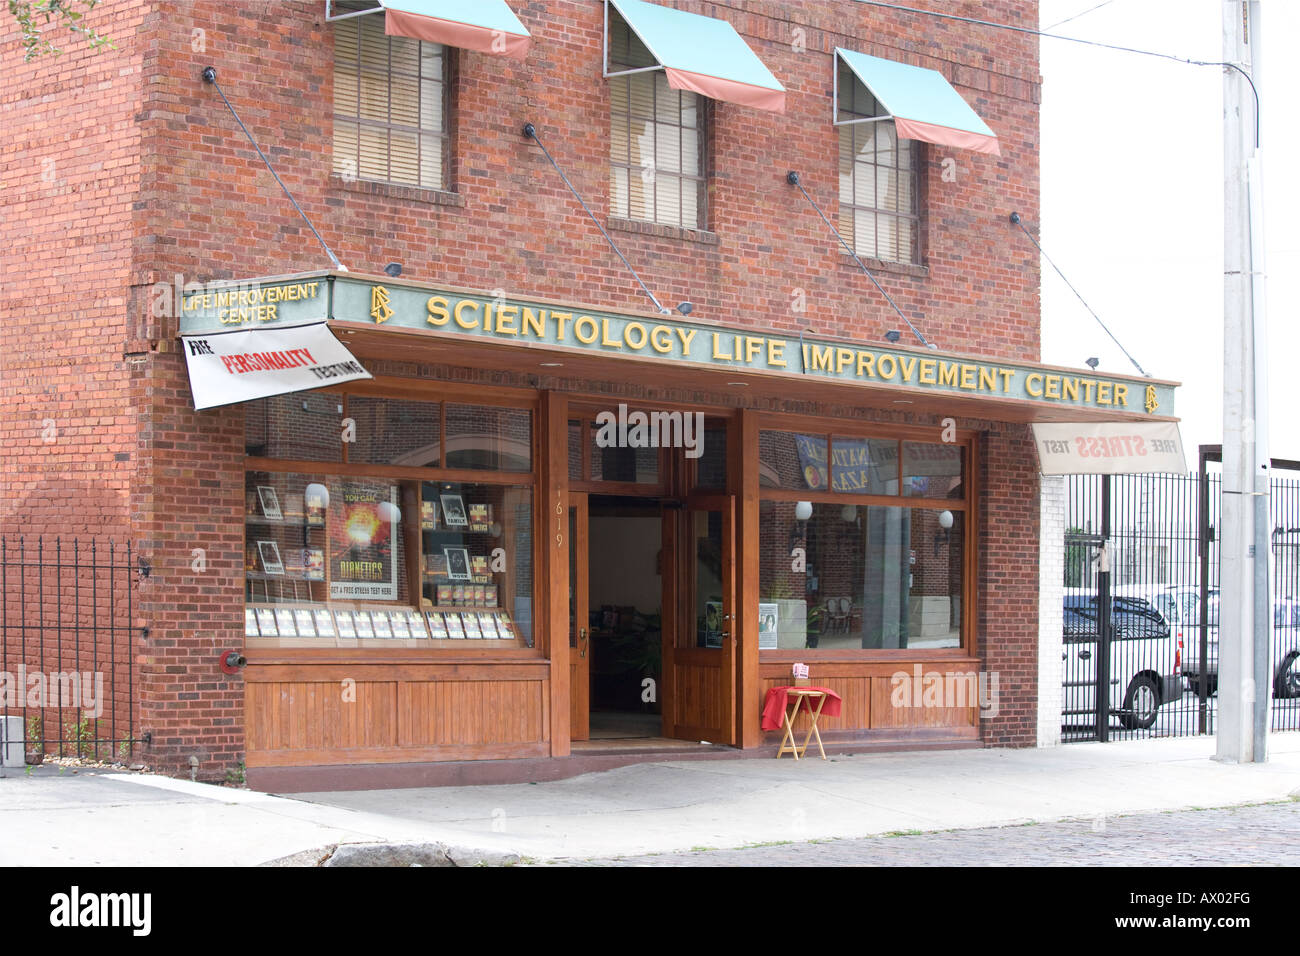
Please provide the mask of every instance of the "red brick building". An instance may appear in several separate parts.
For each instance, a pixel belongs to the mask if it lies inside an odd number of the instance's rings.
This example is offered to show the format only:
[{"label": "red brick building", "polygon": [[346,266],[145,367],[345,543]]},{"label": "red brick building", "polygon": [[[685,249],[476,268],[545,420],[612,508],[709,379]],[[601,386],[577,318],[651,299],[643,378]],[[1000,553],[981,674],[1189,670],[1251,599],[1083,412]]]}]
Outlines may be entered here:
[{"label": "red brick building", "polygon": [[[862,4],[510,2],[517,25],[429,18],[435,4],[377,4],[113,2],[88,18],[117,48],[93,53],[69,37],[62,56],[24,63],[15,36],[3,38],[3,286],[3,532],[131,538],[152,569],[137,585],[137,715],[147,763],[212,779],[245,762],[255,787],[484,778],[475,766],[559,774],[643,755],[775,747],[758,722],[764,693],[801,661],[845,702],[822,736],[847,749],[1035,743],[1039,472],[1027,421],[1143,416],[1140,388],[1121,379],[1080,393],[1078,374],[1039,367],[1039,262],[1007,215],[1037,223],[1039,76],[1035,37]],[[272,332],[296,317],[323,321],[372,377],[312,391],[251,400],[233,376],[228,401],[196,412],[181,333]],[[705,415],[703,451],[605,447],[598,424],[618,407]],[[976,704],[898,707],[892,677],[917,665],[935,674],[999,673],[997,714],[981,720]],[[1027,27],[1038,23],[1035,2],[924,3],[918,6]],[[202,73],[206,67],[347,273],[335,268]],[[691,302],[690,315],[658,313],[547,159],[541,141],[660,303]],[[801,193],[805,189],[935,351],[923,348]],[[967,129],[944,127],[949,92],[976,117]],[[440,637],[451,619],[498,635]],[[248,666],[228,675],[219,664],[228,649],[244,652]],[[765,609],[774,608],[777,634],[758,634]]]}]

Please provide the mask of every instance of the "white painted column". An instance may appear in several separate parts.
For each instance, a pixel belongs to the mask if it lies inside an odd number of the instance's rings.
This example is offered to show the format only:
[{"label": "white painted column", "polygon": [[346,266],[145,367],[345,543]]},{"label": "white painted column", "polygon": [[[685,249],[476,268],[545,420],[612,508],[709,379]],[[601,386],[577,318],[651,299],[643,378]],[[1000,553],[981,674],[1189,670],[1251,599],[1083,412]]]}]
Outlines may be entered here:
[{"label": "white painted column", "polygon": [[1039,608],[1037,746],[1053,747],[1061,744],[1061,719],[1063,688],[1063,617],[1066,511],[1066,477],[1040,476]]}]

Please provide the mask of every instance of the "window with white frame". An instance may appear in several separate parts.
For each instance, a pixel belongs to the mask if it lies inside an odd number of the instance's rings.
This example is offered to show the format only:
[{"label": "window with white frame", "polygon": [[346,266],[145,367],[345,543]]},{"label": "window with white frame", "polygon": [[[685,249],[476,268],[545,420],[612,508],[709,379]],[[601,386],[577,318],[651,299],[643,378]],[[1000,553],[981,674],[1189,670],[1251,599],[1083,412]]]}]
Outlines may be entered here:
[{"label": "window with white frame", "polygon": [[898,137],[893,120],[842,60],[839,64],[837,116],[839,138],[840,232],[858,255],[884,261],[911,264],[921,263],[919,177],[921,143]]},{"label": "window with white frame", "polygon": [[[383,12],[369,13],[334,20],[334,130],[333,171],[342,177],[436,189],[446,188],[448,50],[441,45],[385,34]],[[334,4],[346,14],[347,4]]]}]

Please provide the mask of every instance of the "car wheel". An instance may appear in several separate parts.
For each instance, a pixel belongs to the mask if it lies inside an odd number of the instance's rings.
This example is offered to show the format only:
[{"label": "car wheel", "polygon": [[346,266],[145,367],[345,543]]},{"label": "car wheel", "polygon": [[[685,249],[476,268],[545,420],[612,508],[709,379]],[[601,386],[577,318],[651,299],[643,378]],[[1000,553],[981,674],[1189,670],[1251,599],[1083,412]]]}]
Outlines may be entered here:
[{"label": "car wheel", "polygon": [[1155,723],[1160,703],[1159,690],[1154,680],[1148,675],[1137,675],[1131,682],[1127,690],[1121,715],[1121,722],[1126,729],[1148,729]]},{"label": "car wheel", "polygon": [[1292,651],[1283,662],[1275,678],[1274,698],[1293,698],[1300,697],[1300,651]]},{"label": "car wheel", "polygon": [[[1213,697],[1217,692],[1217,676],[1211,675],[1206,678],[1207,691],[1206,697]],[[1189,683],[1189,687],[1196,696],[1200,697],[1200,682],[1199,675],[1188,677]]]}]

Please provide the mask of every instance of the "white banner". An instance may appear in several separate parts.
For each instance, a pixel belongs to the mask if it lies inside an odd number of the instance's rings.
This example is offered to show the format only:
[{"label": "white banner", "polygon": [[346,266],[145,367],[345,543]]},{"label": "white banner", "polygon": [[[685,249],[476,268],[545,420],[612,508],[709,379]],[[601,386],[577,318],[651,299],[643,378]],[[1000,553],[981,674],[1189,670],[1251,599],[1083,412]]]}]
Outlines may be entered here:
[{"label": "white banner", "polygon": [[1091,474],[1163,473],[1187,474],[1187,468],[1177,422],[1044,423],[1032,425],[1042,475]]},{"label": "white banner", "polygon": [[336,338],[323,321],[291,327],[246,329],[182,336],[182,343],[188,367],[195,408],[199,410],[373,377]]}]

